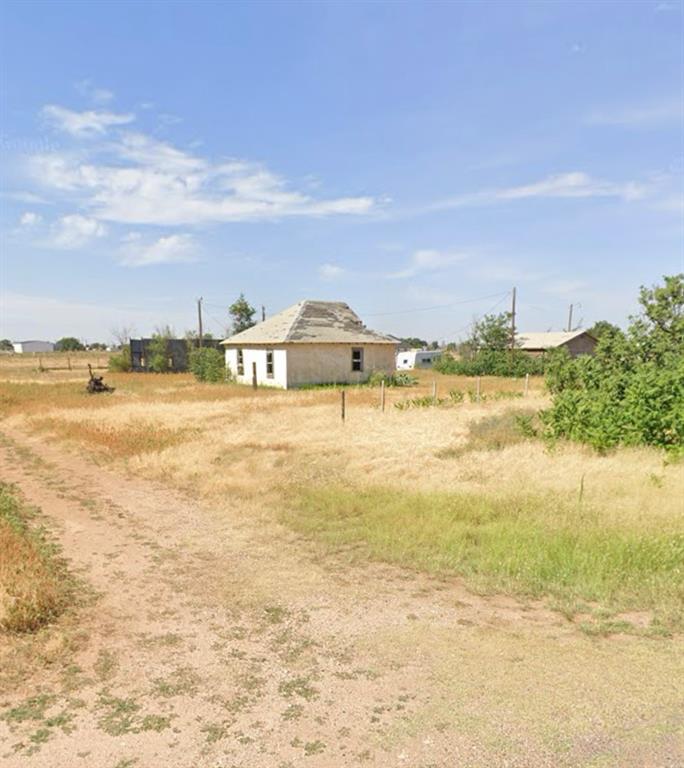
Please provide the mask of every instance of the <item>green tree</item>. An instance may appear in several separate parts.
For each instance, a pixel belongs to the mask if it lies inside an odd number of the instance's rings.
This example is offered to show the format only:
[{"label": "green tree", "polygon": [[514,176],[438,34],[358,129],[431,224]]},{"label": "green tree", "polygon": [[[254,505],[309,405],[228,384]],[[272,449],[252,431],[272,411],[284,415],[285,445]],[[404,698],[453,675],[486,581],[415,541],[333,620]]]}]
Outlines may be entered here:
[{"label": "green tree", "polygon": [[60,352],[81,351],[85,349],[84,345],[75,337],[63,337],[55,343],[55,350]]},{"label": "green tree", "polygon": [[588,329],[588,333],[598,340],[606,333],[618,331],[620,329],[609,321],[601,320],[594,323],[592,327]]},{"label": "green tree", "polygon": [[469,341],[473,348],[477,350],[504,350],[509,348],[511,344],[511,314],[508,312],[497,314],[488,314],[474,323]]},{"label": "green tree", "polygon": [[413,349],[422,349],[428,347],[428,342],[424,340],[417,337],[407,337],[400,339],[399,348],[400,350]]},{"label": "green tree", "polygon": [[1,339],[0,342],[0,351],[13,351],[13,346],[11,340],[7,339]]},{"label": "green tree", "polygon": [[587,355],[572,359],[560,353],[547,364],[547,385],[552,395],[552,407],[542,414],[548,436],[555,438],[562,437],[587,443],[602,451],[616,445],[656,445],[675,452],[684,451],[684,328],[682,324],[682,313],[684,306],[684,274],[664,278],[663,285],[642,289],[640,293],[641,315],[632,318],[626,334],[616,327],[603,331],[593,357]]},{"label": "green tree", "polygon": [[253,318],[256,312],[255,308],[250,305],[245,298],[242,292],[238,298],[228,309],[232,324],[232,329],[234,334],[241,332],[255,325]]}]

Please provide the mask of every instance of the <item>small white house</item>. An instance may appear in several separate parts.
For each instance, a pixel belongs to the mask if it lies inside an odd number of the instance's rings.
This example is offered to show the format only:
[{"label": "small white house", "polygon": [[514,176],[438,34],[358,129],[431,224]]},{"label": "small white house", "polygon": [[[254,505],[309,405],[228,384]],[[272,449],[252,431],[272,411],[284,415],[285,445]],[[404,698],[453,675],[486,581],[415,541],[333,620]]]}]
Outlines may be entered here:
[{"label": "small white house", "polygon": [[441,351],[437,350],[426,350],[413,349],[409,350],[403,350],[398,352],[396,358],[396,366],[397,370],[408,370],[418,368],[432,368],[433,364],[441,355]]},{"label": "small white house", "polygon": [[28,341],[12,342],[14,352],[18,354],[51,352],[54,351],[54,345],[52,342],[37,340],[26,340]]},{"label": "small white house", "polygon": [[336,383],[362,383],[375,371],[391,373],[395,370],[395,354],[397,340],[368,329],[346,303],[304,300],[254,326],[223,341],[227,366],[239,382],[252,383],[254,374],[259,385],[288,388],[311,384]]}]

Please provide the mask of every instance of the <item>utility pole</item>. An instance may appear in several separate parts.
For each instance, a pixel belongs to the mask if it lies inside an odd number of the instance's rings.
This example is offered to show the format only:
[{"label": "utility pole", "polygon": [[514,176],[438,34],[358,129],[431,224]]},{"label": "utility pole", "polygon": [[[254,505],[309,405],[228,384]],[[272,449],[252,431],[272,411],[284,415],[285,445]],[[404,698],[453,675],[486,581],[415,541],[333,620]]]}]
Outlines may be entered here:
[{"label": "utility pole", "polygon": [[203,345],[203,335],[202,312],[202,297],[199,297],[197,301],[198,315],[198,321],[199,343],[199,348],[201,349]]},{"label": "utility pole", "polygon": [[572,330],[572,324],[573,308],[573,304],[569,304],[569,312],[567,330],[569,332],[573,331]]},{"label": "utility pole", "polygon": [[512,354],[515,344],[515,337],[516,327],[515,323],[516,317],[516,287],[513,287],[512,294],[511,317],[511,327],[510,350]]},{"label": "utility pole", "polygon": [[262,322],[265,321],[266,317],[266,313],[265,306],[263,305],[261,306]]}]

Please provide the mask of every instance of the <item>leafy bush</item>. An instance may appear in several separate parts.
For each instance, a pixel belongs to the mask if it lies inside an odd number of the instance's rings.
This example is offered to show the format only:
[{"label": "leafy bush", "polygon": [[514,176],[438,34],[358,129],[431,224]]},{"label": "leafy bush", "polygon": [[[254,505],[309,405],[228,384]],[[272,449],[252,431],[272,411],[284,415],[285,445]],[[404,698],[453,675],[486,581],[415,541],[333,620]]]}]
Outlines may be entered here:
[{"label": "leafy bush", "polygon": [[436,407],[445,405],[451,402],[446,398],[439,398],[428,395],[402,400],[395,403],[395,407],[400,410],[407,410],[413,408]]},{"label": "leafy bush", "polygon": [[385,386],[400,387],[415,386],[418,382],[417,378],[405,372],[397,372],[390,374],[380,371],[374,371],[370,376],[367,382],[370,387],[379,386],[384,380]]},{"label": "leafy bush", "polygon": [[442,355],[433,365],[434,370],[444,374],[452,374],[468,376],[486,376],[523,377],[527,374],[534,375],[544,374],[545,361],[543,357],[535,357],[518,349],[512,350],[483,349],[474,353],[470,359],[457,359],[447,354]]},{"label": "leafy bush", "polygon": [[225,357],[219,349],[204,347],[202,348],[194,349],[190,352],[189,361],[189,369],[199,381],[212,382],[219,382],[224,380],[226,376]]},{"label": "leafy bush", "polygon": [[585,355],[571,360],[566,354],[556,355],[549,361],[546,378],[547,386],[553,397],[553,406],[542,414],[547,436],[554,438],[567,438],[590,444],[600,451],[618,445],[655,445],[678,453],[684,449],[684,274],[666,278],[663,286],[652,289],[641,288],[640,300],[643,311],[641,316],[633,318],[626,334],[617,328],[605,330],[592,357]]},{"label": "leafy bush", "polygon": [[149,362],[148,366],[151,371],[158,373],[164,373],[169,371],[170,367],[169,335],[159,332],[153,335],[148,348]]},{"label": "leafy bush", "polygon": [[111,372],[129,372],[132,367],[131,354],[129,346],[123,346],[118,354],[113,355],[109,358],[108,367]]}]

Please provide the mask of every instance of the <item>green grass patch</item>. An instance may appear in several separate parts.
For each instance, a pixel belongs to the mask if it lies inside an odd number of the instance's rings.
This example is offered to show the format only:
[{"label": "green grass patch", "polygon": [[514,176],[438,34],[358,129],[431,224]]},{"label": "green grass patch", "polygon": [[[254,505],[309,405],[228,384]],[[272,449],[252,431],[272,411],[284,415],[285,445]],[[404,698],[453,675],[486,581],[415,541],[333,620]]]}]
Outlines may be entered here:
[{"label": "green grass patch", "polygon": [[551,496],[486,496],[481,494],[436,492],[418,493],[374,487],[364,489],[329,486],[303,489],[294,498],[285,514],[285,521],[302,534],[317,539],[337,550],[353,546],[364,556],[438,574],[464,576],[473,587],[535,597],[548,596],[568,605],[581,600],[614,610],[652,610],[658,622],[674,627],[682,624],[684,597],[684,525],[674,519],[668,531],[661,522],[650,526],[640,518],[618,522],[574,500]]}]

